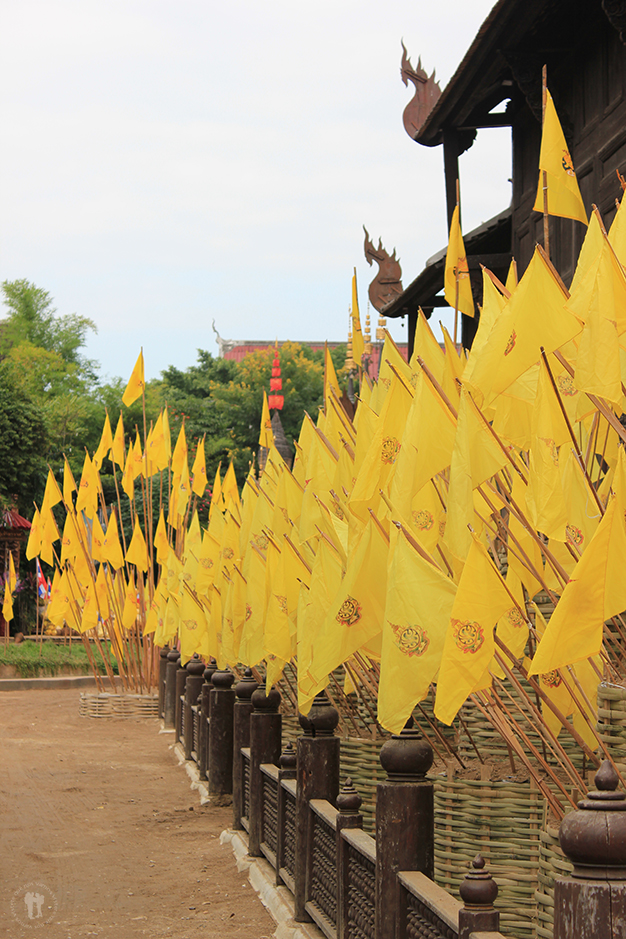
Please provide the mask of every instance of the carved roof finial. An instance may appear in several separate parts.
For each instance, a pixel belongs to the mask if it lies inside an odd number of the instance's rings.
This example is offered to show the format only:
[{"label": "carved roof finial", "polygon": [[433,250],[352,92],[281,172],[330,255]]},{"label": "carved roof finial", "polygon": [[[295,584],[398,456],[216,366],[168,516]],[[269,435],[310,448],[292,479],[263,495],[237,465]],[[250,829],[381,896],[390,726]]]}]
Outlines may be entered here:
[{"label": "carved roof finial", "polygon": [[421,128],[441,95],[441,89],[435,78],[435,70],[429,78],[422,66],[420,57],[416,70],[412,66],[404,43],[401,41],[403,53],[401,64],[401,77],[403,82],[407,87],[410,80],[415,86],[415,95],[405,108],[403,114],[403,124],[408,135],[414,140],[418,137]]},{"label": "carved roof finial", "polygon": [[396,257],[395,247],[391,256],[384,248],[380,239],[377,247],[372,243],[367,229],[363,226],[365,234],[364,249],[365,257],[369,265],[376,261],[379,268],[377,275],[370,284],[368,291],[371,304],[379,313],[403,291],[402,284],[402,272],[400,264]]}]

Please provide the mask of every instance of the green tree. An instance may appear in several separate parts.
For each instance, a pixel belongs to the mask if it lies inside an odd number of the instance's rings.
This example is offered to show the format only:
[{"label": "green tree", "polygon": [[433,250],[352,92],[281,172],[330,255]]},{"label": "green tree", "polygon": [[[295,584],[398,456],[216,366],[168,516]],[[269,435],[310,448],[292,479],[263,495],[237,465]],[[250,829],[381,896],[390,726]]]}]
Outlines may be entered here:
[{"label": "green tree", "polygon": [[15,385],[4,366],[0,366],[0,501],[8,505],[16,498],[19,511],[27,517],[32,516],[32,503],[42,491],[47,472],[45,457],[48,446],[48,433],[45,421],[36,405]]}]

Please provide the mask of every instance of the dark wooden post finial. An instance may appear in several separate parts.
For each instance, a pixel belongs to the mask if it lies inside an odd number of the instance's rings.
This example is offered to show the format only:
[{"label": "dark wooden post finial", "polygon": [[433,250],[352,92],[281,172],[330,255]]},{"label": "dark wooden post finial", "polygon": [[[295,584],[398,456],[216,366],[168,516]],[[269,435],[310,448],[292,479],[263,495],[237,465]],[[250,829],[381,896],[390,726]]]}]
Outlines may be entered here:
[{"label": "dark wooden post finial", "polygon": [[[565,939],[570,936],[611,936],[623,934],[626,919],[626,794],[617,788],[619,777],[610,761],[604,760],[595,776],[596,791],[589,792],[587,798],[578,802],[578,810],[565,816],[560,826],[559,837],[562,850],[575,866],[571,878],[557,878],[555,883],[554,910],[554,939]],[[589,923],[594,923],[595,932],[589,932]]]},{"label": "dark wooden post finial", "polygon": [[498,893],[498,886],[485,866],[485,861],[480,853],[474,859],[470,870],[460,885],[459,891],[461,898],[464,902],[464,906],[459,912],[459,939],[468,939],[473,932],[496,932],[499,928],[499,914],[493,905]]}]

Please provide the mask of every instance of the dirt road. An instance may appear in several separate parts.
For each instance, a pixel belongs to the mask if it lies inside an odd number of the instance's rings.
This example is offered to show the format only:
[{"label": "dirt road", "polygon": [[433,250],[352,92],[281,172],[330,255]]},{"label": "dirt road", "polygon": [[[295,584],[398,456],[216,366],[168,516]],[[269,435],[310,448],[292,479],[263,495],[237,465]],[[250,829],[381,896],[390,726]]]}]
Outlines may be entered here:
[{"label": "dirt road", "polygon": [[228,939],[260,939],[271,936],[276,927],[243,874],[238,874],[230,848],[219,844],[219,834],[232,823],[230,808],[203,807],[171,750],[172,735],[159,735],[157,721],[99,720],[78,717],[78,692],[72,691],[3,692],[0,696],[0,833],[0,937],[42,936],[46,939],[82,939],[86,937],[114,937],[118,939],[191,939],[219,936]]}]

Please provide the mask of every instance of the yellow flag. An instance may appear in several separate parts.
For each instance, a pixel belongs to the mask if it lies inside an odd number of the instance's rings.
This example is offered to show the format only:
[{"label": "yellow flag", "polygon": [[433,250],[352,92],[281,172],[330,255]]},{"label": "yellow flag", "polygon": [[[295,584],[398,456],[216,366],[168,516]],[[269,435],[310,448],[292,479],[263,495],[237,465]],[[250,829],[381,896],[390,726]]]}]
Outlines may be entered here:
[{"label": "yellow flag", "polygon": [[558,444],[563,442],[563,430],[568,431],[557,403],[556,396],[548,376],[545,363],[541,361],[537,396],[533,412],[532,439],[530,455],[529,488],[527,505],[534,527],[549,537],[564,541],[567,516],[561,483],[561,476],[559,470],[559,453]]},{"label": "yellow flag", "polygon": [[351,313],[352,323],[352,339],[353,357],[357,367],[361,367],[361,362],[364,351],[364,341],[361,327],[357,291],[356,269],[352,279],[352,309]]},{"label": "yellow flag", "polygon": [[136,516],[132,539],[126,551],[126,561],[135,565],[137,569],[143,572],[147,571],[149,565],[146,544],[143,533],[139,524],[138,518]]},{"label": "yellow flag", "polygon": [[212,489],[211,500],[209,512],[209,517],[211,518],[215,512],[223,509],[222,486],[220,472],[221,460],[217,468]]},{"label": "yellow flag", "polygon": [[370,517],[337,595],[331,604],[325,619],[315,635],[309,672],[315,681],[321,682],[339,665],[381,632],[385,605],[387,578],[386,578],[389,541],[374,520]]},{"label": "yellow flag", "polygon": [[105,535],[97,514],[92,518],[92,531],[91,535],[92,553],[92,558],[94,561],[101,562],[105,561],[104,549]]},{"label": "yellow flag", "polygon": [[451,459],[446,526],[444,540],[450,550],[458,559],[463,560],[469,552],[472,539],[467,526],[474,523],[473,491],[508,463],[507,457],[481,417],[469,393],[463,390],[460,402],[454,448]]},{"label": "yellow flag", "polygon": [[454,210],[449,233],[449,242],[446,257],[444,280],[444,295],[447,302],[451,307],[471,317],[474,317],[474,308],[469,271],[459,220],[459,209],[458,204]]},{"label": "yellow flag", "polygon": [[94,455],[93,460],[97,470],[99,471],[102,465],[103,461],[107,455],[113,443],[112,431],[108,414],[108,411],[105,416],[105,420],[101,437],[98,447]]},{"label": "yellow flag", "polygon": [[156,423],[149,433],[146,448],[146,457],[148,472],[149,475],[153,475],[157,471],[161,471],[167,467],[170,457],[169,438],[166,442],[164,423],[164,412],[161,412],[158,417]]},{"label": "yellow flag", "polygon": [[185,431],[184,421],[182,422],[179,433],[172,457],[171,465],[172,473],[179,476],[183,473],[184,466],[187,465],[188,448]]},{"label": "yellow flag", "polygon": [[9,551],[9,559],[8,584],[10,592],[12,593],[16,590],[17,584],[17,577],[13,557],[12,551]]},{"label": "yellow flag", "polygon": [[421,308],[418,313],[413,352],[410,363],[410,367],[412,372],[411,381],[415,387],[416,380],[422,370],[418,362],[418,358],[422,359],[437,382],[441,383],[445,364],[444,353],[431,328]]},{"label": "yellow flag", "polygon": [[141,351],[132,372],[121,401],[128,407],[143,394],[145,387],[143,351]]},{"label": "yellow flag", "polygon": [[50,509],[62,501],[63,497],[58,484],[51,470],[49,468],[42,506],[42,514],[44,508],[50,508]]},{"label": "yellow flag", "polygon": [[163,513],[163,509],[161,509],[158,523],[154,538],[154,545],[157,555],[157,561],[161,566],[166,565],[170,547],[167,535],[167,531]]},{"label": "yellow flag", "polygon": [[200,651],[203,638],[207,631],[206,617],[203,610],[186,589],[183,589],[179,607],[180,618],[179,627],[181,643],[181,662],[187,662],[195,653]]},{"label": "yellow flag", "polygon": [[499,619],[512,607],[512,602],[486,550],[474,535],[460,580],[450,617],[437,684],[435,716],[445,724],[451,724],[458,711],[470,693],[490,685],[489,667],[495,650],[494,629]]},{"label": "yellow flag", "polygon": [[122,624],[126,630],[132,629],[136,624],[138,613],[138,605],[137,590],[135,583],[134,574],[131,572],[125,592],[122,614]]},{"label": "yellow flag", "polygon": [[72,498],[72,493],[76,491],[77,487],[67,458],[64,458],[63,492],[63,500],[69,511],[73,510],[74,506]]},{"label": "yellow flag", "polygon": [[259,432],[259,446],[264,447],[269,450],[274,442],[274,432],[272,429],[272,420],[270,416],[270,410],[267,401],[267,393],[263,390],[263,409],[261,412],[261,426]]},{"label": "yellow flag", "polygon": [[620,448],[618,467],[616,471],[616,493],[609,503],[603,518],[586,550],[577,564],[549,621],[545,634],[540,642],[532,662],[530,674],[540,674],[574,663],[598,654],[601,650],[604,621],[626,609],[626,581],[622,574],[626,560],[626,525],[624,515],[626,504],[626,471],[623,448]]},{"label": "yellow flag", "polygon": [[240,507],[240,499],[236,476],[232,459],[225,474],[222,489],[222,495],[225,507],[227,508],[231,499],[237,507]]},{"label": "yellow flag", "polygon": [[111,512],[104,541],[103,554],[105,559],[116,571],[122,567],[124,562],[122,550],[119,542],[117,521],[115,512]]},{"label": "yellow flag", "polygon": [[25,552],[28,560],[31,560],[39,554],[41,545],[41,519],[39,511],[35,505],[35,509],[31,523],[31,526]]},{"label": "yellow flag", "polygon": [[49,505],[43,504],[41,512],[41,534],[40,555],[43,560],[51,566],[54,561],[53,543],[59,539],[59,535],[54,516]]},{"label": "yellow flag", "polygon": [[386,601],[383,624],[381,667],[378,696],[378,721],[388,730],[399,733],[417,703],[423,699],[439,668],[447,629],[456,592],[455,584],[411,547],[404,534],[392,526]]},{"label": "yellow flag", "polygon": [[579,220],[587,225],[587,217],[578,184],[572,160],[551,95],[546,88],[546,100],[539,161],[539,179],[534,211],[544,212],[543,171],[547,174],[547,198],[548,214]]},{"label": "yellow flag", "polygon": [[113,463],[117,463],[120,468],[124,469],[125,457],[125,440],[123,420],[121,412],[117,425],[111,448],[110,456]]},{"label": "yellow flag", "polygon": [[341,398],[341,393],[334,365],[327,342],[325,344],[325,353],[324,392],[324,400],[326,410],[329,406],[329,399],[331,395],[330,389],[332,388],[337,398]]},{"label": "yellow flag", "polygon": [[239,649],[239,655],[242,663],[251,666],[258,664],[264,656],[264,618],[266,602],[265,587],[265,563],[262,556],[258,551],[251,547],[249,551],[246,575],[246,598],[245,619]]},{"label": "yellow flag", "polygon": [[200,439],[192,468],[192,490],[198,497],[202,497],[207,487],[207,480],[205,454],[205,449],[204,444],[206,434]]},{"label": "yellow flag", "polygon": [[8,623],[14,618],[12,596],[8,581],[6,581],[4,589],[4,595],[2,609],[2,614],[6,623]]},{"label": "yellow flag", "polygon": [[86,451],[76,504],[76,509],[77,513],[84,511],[86,516],[91,519],[97,511],[98,505],[99,479],[97,471],[93,464],[88,452]]}]

